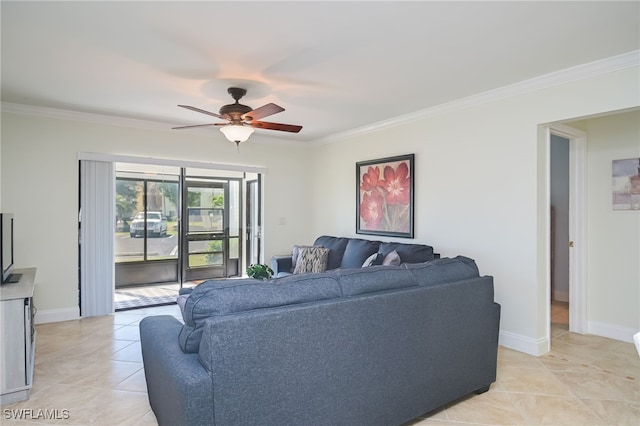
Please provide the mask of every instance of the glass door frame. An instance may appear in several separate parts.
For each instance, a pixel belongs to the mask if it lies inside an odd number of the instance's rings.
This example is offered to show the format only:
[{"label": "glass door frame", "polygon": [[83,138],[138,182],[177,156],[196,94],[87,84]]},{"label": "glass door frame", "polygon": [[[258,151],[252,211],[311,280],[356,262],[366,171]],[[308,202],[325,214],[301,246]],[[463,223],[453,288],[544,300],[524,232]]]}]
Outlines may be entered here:
[{"label": "glass door frame", "polygon": [[[224,278],[242,275],[242,241],[243,223],[241,219],[241,211],[237,211],[238,219],[238,235],[230,235],[231,211],[230,205],[231,195],[230,182],[237,182],[238,194],[238,201],[241,201],[242,179],[236,178],[203,176],[188,176],[184,171],[181,175],[182,197],[182,221],[181,248],[181,279],[182,283],[198,280],[203,280],[215,278]],[[193,231],[189,229],[190,221],[189,188],[222,188],[224,192],[223,217],[223,229],[219,231]],[[190,243],[201,241],[217,241],[222,240],[222,265],[190,267],[190,255],[205,255],[214,251],[191,252]],[[238,240],[238,248],[237,259],[231,257],[230,248],[230,241],[233,237]]]},{"label": "glass door frame", "polygon": [[[149,243],[148,239],[150,236],[147,219],[148,209],[148,199],[149,183],[175,183],[178,187],[178,195],[180,192],[180,183],[177,175],[175,182],[152,178],[147,176],[133,177],[129,176],[123,177],[115,177],[115,182],[121,181],[138,182],[142,184],[142,207],[141,211],[145,217],[144,222],[144,228],[142,234],[142,259],[125,262],[119,262],[114,259],[115,274],[114,279],[116,288],[121,288],[131,286],[176,282],[179,282],[179,256],[174,257],[149,258]],[[180,235],[180,221],[178,217],[178,224],[177,235]],[[178,254],[180,249],[180,240],[178,237]],[[176,203],[181,204],[180,196]],[[179,204],[176,209],[180,210]],[[163,238],[161,234],[159,237]]]},{"label": "glass door frame", "polygon": [[246,243],[245,260],[248,266],[255,263],[261,263],[262,259],[262,255],[261,251],[262,245],[262,199],[261,195],[262,179],[262,175],[258,174],[255,179],[245,180],[245,189],[246,193],[245,198],[246,217],[245,221]]}]

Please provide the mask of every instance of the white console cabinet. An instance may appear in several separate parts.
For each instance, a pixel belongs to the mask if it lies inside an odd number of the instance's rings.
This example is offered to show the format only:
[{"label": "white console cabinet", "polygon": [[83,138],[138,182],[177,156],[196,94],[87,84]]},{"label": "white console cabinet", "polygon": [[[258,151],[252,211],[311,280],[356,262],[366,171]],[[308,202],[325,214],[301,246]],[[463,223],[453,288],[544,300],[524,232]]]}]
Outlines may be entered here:
[{"label": "white console cabinet", "polygon": [[1,387],[0,404],[4,405],[28,399],[32,388],[35,354],[35,329],[33,323],[35,311],[33,303],[34,283],[37,268],[28,268],[26,269],[17,269],[11,272],[22,275],[18,283],[5,283],[0,286],[0,310],[1,368],[0,375]]}]

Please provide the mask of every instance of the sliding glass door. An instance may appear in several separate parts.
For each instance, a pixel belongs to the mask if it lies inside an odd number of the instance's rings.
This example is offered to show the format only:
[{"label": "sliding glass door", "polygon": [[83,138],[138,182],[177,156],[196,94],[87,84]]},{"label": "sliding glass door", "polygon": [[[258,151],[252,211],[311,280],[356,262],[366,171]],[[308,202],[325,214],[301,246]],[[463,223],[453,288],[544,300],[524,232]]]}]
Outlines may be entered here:
[{"label": "sliding glass door", "polygon": [[190,281],[203,279],[235,276],[240,274],[240,249],[239,182],[235,180],[186,177],[184,187],[185,208],[183,213],[185,228],[184,238],[183,281]]},{"label": "sliding glass door", "polygon": [[178,218],[179,204],[179,181],[177,175],[153,175],[118,172],[116,176],[116,189],[115,278],[116,287],[153,283],[178,282],[179,236],[180,228]]},{"label": "sliding glass door", "polygon": [[246,253],[247,265],[260,263],[261,255],[261,213],[260,184],[260,180],[258,176],[257,178],[246,182]]},{"label": "sliding glass door", "polygon": [[115,273],[116,288],[162,283],[181,283],[217,278],[240,276],[248,264],[259,263],[260,232],[259,211],[260,176],[255,173],[235,172],[138,164],[118,163],[116,169],[116,196]]}]

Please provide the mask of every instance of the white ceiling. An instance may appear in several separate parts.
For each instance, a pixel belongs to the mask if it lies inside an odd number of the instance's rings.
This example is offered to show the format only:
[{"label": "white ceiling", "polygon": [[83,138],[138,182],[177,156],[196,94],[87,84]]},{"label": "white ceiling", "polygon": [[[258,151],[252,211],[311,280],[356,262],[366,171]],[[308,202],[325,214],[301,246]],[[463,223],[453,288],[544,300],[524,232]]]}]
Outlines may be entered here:
[{"label": "white ceiling", "polygon": [[302,141],[317,140],[570,67],[640,49],[640,1],[563,2],[268,2],[219,1],[199,2],[15,2],[1,0],[1,97],[4,102],[155,121],[171,126],[220,122],[215,118],[176,107],[181,103],[216,112],[220,106],[233,102],[225,90],[231,86],[245,87],[249,92],[242,102],[255,108],[271,101],[287,109],[264,120],[305,126],[297,135],[258,129],[255,133]]}]

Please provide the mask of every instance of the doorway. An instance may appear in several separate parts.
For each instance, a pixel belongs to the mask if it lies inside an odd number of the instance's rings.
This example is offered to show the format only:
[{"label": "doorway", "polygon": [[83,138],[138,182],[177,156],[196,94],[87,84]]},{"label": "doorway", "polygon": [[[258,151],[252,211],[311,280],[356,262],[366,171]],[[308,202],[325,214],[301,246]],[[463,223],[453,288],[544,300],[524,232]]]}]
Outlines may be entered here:
[{"label": "doorway", "polygon": [[146,164],[116,163],[115,304],[117,310],[175,303],[177,292],[184,285],[192,286],[209,279],[241,276],[249,262],[255,262],[260,250],[256,246],[260,241],[249,237],[259,218],[247,212],[256,210],[261,189],[259,173],[227,171]]},{"label": "doorway", "polygon": [[242,246],[240,220],[241,205],[240,180],[227,178],[185,177],[183,201],[185,206],[183,212],[183,224],[185,231],[183,235],[183,271],[182,282],[214,278],[223,278],[241,275],[240,269]]},{"label": "doorway", "polygon": [[[557,124],[549,128],[547,141],[549,152],[549,189],[548,206],[549,212],[548,259],[549,269],[547,284],[549,297],[548,304],[550,337],[554,331],[551,326],[553,321],[561,321],[565,330],[578,333],[586,333],[586,290],[585,286],[586,264],[586,221],[585,217],[586,207],[586,134],[579,130],[565,125]],[[568,315],[568,324],[565,323]]]},{"label": "doorway", "polygon": [[551,329],[552,337],[561,334],[569,329],[569,253],[570,248],[569,227],[569,167],[570,143],[569,139],[552,133],[550,139],[550,277]]}]

